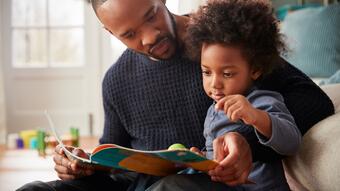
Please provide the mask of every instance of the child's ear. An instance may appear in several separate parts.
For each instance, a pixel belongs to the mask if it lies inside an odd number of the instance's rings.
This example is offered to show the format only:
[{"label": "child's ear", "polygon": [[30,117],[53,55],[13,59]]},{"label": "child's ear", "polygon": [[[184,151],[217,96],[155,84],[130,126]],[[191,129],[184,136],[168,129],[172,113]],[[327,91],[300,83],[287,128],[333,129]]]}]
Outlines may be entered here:
[{"label": "child's ear", "polygon": [[254,68],[251,72],[251,77],[253,81],[254,79],[254,81],[258,79],[262,74],[262,71],[258,69],[255,70]]}]

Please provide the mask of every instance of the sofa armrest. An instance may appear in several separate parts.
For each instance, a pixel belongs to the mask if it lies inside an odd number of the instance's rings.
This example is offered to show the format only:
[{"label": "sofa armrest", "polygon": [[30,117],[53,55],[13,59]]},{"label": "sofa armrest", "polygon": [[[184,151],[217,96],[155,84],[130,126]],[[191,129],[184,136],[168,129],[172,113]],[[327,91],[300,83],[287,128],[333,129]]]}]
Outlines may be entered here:
[{"label": "sofa armrest", "polygon": [[332,100],[335,107],[335,114],[321,121],[312,127],[304,136],[300,149],[296,155],[283,160],[286,176],[289,184],[292,190],[304,191],[305,190],[315,191],[322,190],[338,190],[340,186],[340,152],[338,152],[340,145],[340,84],[336,84],[334,85],[329,85],[321,87]]}]

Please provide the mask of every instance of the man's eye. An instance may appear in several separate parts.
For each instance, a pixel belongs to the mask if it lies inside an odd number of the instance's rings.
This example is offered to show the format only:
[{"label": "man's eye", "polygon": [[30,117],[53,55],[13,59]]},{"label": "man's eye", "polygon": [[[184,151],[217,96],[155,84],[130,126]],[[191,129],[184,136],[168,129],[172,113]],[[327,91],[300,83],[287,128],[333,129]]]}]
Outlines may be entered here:
[{"label": "man's eye", "polygon": [[223,75],[224,77],[229,78],[233,76],[234,74],[230,72],[224,72]]},{"label": "man's eye", "polygon": [[151,22],[155,20],[155,14],[151,16],[146,20],[150,22]]},{"label": "man's eye", "polygon": [[154,21],[156,17],[158,10],[159,9],[154,9],[150,16],[147,18],[147,21],[150,22]]},{"label": "man's eye", "polygon": [[129,32],[129,33],[125,35],[126,40],[127,39],[130,39],[134,37],[135,35],[135,33],[133,32]]},{"label": "man's eye", "polygon": [[202,73],[204,76],[209,76],[211,73],[212,72],[206,71],[203,70]]}]

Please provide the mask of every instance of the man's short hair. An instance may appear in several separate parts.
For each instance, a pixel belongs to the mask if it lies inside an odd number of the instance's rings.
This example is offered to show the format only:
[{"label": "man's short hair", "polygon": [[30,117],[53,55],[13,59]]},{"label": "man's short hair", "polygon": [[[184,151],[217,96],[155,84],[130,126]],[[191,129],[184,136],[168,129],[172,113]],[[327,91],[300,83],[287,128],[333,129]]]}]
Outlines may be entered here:
[{"label": "man's short hair", "polygon": [[97,10],[99,6],[100,6],[108,0],[91,0],[91,2],[93,9],[97,15]]}]

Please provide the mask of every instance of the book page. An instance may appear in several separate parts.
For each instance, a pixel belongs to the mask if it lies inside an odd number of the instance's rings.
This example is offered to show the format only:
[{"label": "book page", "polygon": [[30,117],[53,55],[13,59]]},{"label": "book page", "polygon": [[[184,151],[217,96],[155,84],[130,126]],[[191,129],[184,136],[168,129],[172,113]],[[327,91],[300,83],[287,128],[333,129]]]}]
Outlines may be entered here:
[{"label": "book page", "polygon": [[89,159],[83,158],[76,155],[69,151],[65,146],[60,138],[60,137],[56,130],[53,122],[48,112],[46,110],[44,113],[48,121],[50,129],[53,135],[63,150],[65,154],[71,161],[74,160],[78,160],[84,163],[91,163],[91,160]]}]

